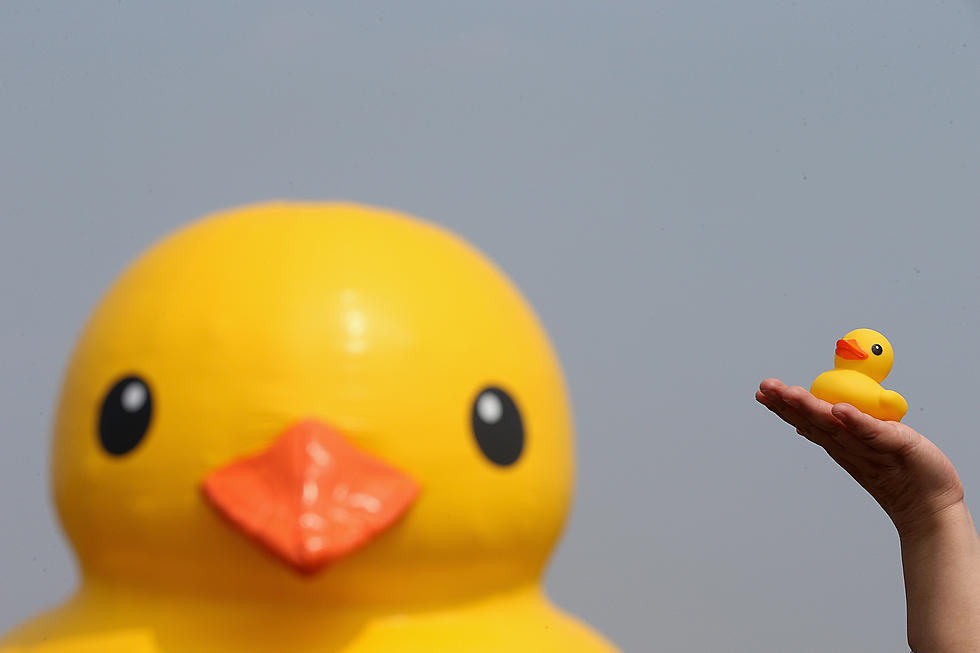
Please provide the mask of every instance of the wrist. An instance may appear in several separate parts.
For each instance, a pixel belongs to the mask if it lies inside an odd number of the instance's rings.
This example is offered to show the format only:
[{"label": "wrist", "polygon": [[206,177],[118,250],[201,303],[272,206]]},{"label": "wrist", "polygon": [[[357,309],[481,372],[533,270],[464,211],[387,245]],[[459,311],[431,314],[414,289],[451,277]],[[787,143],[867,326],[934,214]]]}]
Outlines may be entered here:
[{"label": "wrist", "polygon": [[892,516],[892,520],[903,543],[912,543],[925,539],[929,539],[959,532],[968,532],[975,538],[976,533],[971,516],[963,498],[959,497],[947,504],[928,511],[913,515],[900,515]]}]

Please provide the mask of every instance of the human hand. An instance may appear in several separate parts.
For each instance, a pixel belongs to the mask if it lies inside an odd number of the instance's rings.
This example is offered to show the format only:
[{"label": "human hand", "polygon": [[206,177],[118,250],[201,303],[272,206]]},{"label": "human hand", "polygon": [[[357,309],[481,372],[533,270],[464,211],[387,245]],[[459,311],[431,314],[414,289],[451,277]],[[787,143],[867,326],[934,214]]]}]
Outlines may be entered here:
[{"label": "human hand", "polygon": [[963,502],[963,486],[952,464],[937,446],[913,429],[898,422],[878,420],[847,404],[831,404],[815,397],[801,386],[788,387],[777,379],[769,378],[761,383],[756,399],[796,429],[799,434],[824,448],[830,456],[873,496],[889,516],[902,536],[914,534],[931,528],[946,510]]}]

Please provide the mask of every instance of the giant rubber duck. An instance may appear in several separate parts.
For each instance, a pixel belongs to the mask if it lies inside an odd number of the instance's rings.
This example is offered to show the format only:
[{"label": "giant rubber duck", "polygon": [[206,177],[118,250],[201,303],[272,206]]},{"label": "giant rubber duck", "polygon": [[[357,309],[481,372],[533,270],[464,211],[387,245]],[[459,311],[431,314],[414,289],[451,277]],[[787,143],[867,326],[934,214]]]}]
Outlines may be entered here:
[{"label": "giant rubber duck", "polygon": [[546,333],[523,297],[495,266],[466,243],[441,228],[389,211],[351,204],[274,203],[230,210],[186,226],[147,251],[120,276],[93,312],[67,368],[54,430],[52,477],[58,512],[81,567],[81,586],[65,603],[28,621],[0,640],[2,653],[459,653],[614,653],[616,649],[592,629],[552,605],[541,588],[541,573],[567,516],[573,480],[572,424],[562,374]]},{"label": "giant rubber duck", "polygon": [[848,403],[867,414],[882,420],[900,421],[907,411],[907,401],[897,392],[883,388],[880,384],[888,376],[893,364],[894,352],[890,343],[880,332],[861,327],[848,333],[836,343],[834,363],[834,369],[819,375],[812,384],[811,391],[813,395],[830,403]]}]

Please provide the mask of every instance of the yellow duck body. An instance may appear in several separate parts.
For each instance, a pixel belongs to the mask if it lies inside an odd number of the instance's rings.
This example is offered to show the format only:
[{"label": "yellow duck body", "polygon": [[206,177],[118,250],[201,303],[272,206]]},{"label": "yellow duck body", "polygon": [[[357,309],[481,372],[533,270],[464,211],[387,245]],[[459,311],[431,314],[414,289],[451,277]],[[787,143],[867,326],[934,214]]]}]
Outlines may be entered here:
[{"label": "yellow duck body", "polygon": [[908,409],[907,402],[899,393],[883,388],[880,384],[890,371],[893,361],[893,348],[884,335],[870,329],[857,329],[850,332],[838,341],[835,357],[835,369],[822,373],[813,381],[810,391],[816,397],[833,404],[848,403],[865,413],[882,420],[901,421]]},{"label": "yellow duck body", "polygon": [[572,422],[560,366],[542,327],[524,298],[491,262],[452,234],[407,216],[353,204],[281,204],[239,208],[194,223],[155,245],[124,272],[93,312],[67,368],[54,430],[52,477],[58,512],[78,557],[82,583],[73,597],[0,638],[1,653],[259,653],[491,652],[616,653],[600,634],[550,604],[541,587],[541,574],[566,518],[574,475]]}]

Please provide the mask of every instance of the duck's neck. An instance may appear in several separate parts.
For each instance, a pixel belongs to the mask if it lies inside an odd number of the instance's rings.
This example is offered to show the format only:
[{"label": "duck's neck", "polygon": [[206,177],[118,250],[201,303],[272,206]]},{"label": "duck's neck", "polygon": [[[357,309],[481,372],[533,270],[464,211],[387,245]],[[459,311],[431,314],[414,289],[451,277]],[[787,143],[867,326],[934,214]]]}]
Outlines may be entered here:
[{"label": "duck's neck", "polygon": [[335,565],[314,576],[300,576],[284,566],[258,565],[237,567],[230,565],[203,566],[172,558],[151,563],[146,557],[128,561],[117,558],[105,564],[82,564],[83,587],[109,595],[138,593],[151,596],[171,596],[181,600],[208,601],[224,604],[244,603],[249,605],[284,604],[308,606],[325,613],[355,608],[362,611],[382,611],[393,605],[400,608],[469,602],[487,596],[510,593],[519,588],[539,586],[544,566],[544,557],[533,558],[498,556],[472,560],[457,559],[419,560],[413,564],[387,565],[377,564]]},{"label": "duck's neck", "polygon": [[373,596],[366,590],[356,597],[298,592],[286,593],[268,590],[230,592],[217,588],[194,585],[147,585],[86,577],[78,592],[78,596],[90,600],[118,605],[133,601],[162,606],[177,604],[189,608],[190,613],[229,612],[242,619],[242,615],[278,613],[301,615],[303,619],[316,621],[333,620],[340,616],[364,618],[369,615],[439,611],[463,605],[476,604],[488,601],[509,600],[544,596],[539,580],[533,579],[520,582],[490,584],[476,583],[469,587],[450,587],[441,592],[420,586],[417,593],[385,592],[385,588],[376,588],[379,592]]},{"label": "duck's neck", "polygon": [[327,606],[293,601],[279,601],[269,596],[243,596],[218,602],[211,596],[182,595],[154,592],[132,587],[88,583],[61,612],[66,618],[83,620],[90,629],[93,614],[98,617],[97,627],[104,631],[130,631],[156,640],[161,651],[180,651],[184,653],[266,653],[271,650],[342,652],[347,651],[396,651],[407,641],[445,644],[437,650],[461,650],[476,640],[499,637],[501,622],[513,622],[514,615],[523,615],[520,621],[551,623],[554,611],[537,584],[529,584],[455,602]]}]

